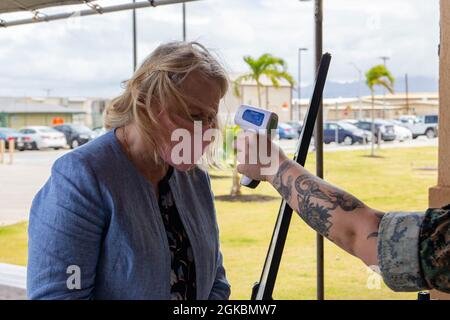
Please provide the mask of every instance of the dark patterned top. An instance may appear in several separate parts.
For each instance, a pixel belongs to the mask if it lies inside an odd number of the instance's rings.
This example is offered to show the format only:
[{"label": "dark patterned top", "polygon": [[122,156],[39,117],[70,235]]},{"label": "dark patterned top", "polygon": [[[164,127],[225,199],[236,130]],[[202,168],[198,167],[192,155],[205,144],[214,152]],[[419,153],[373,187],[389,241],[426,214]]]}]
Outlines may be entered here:
[{"label": "dark patterned top", "polygon": [[158,184],[159,197],[158,202],[167,235],[171,258],[171,266],[172,266],[170,283],[171,285],[171,300],[192,300],[196,299],[196,278],[194,258],[191,245],[181,220],[173,198],[169,183],[169,179],[173,172],[173,168],[169,167],[167,174]]}]

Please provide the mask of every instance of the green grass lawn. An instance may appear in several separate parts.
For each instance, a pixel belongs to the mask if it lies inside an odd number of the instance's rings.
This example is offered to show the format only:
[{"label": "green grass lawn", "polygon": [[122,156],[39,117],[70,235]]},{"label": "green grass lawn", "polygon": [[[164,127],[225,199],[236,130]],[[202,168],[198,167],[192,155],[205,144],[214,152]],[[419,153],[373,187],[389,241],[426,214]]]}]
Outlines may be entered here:
[{"label": "green grass lawn", "polygon": [[[351,192],[370,206],[384,211],[395,210],[424,210],[427,206],[428,188],[436,184],[436,171],[422,169],[437,166],[437,148],[433,147],[420,148],[379,150],[377,159],[366,157],[368,151],[329,152],[325,154],[325,176],[327,180]],[[232,286],[232,299],[249,299],[251,292],[251,287],[259,278],[274,225],[280,202],[278,195],[268,184],[264,183],[255,190],[242,189],[245,194],[261,194],[274,196],[278,198],[268,202],[237,202],[215,201],[221,234],[222,248],[228,277]],[[315,299],[315,234],[298,218],[294,215],[286,245],[274,295],[275,299]],[[325,294],[327,299],[416,299],[415,293],[394,293],[382,283],[381,289],[367,289],[367,279],[370,274],[364,264],[326,240],[325,249]],[[26,222],[15,225],[0,228],[0,262],[26,265]],[[213,190],[216,196],[228,194],[231,186],[231,179],[225,177],[212,179]],[[314,154],[309,154],[307,168],[314,171]],[[223,172],[214,172],[214,175],[229,175]]]}]

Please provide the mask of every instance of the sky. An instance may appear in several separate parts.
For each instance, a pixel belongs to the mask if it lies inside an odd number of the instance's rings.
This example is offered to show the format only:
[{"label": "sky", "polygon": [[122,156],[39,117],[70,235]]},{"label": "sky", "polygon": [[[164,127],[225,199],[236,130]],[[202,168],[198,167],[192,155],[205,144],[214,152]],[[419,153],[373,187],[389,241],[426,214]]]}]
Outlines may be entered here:
[{"label": "sky", "polygon": [[[132,75],[132,52],[131,11],[86,17],[0,29],[0,88],[0,96],[46,96],[82,96],[111,97],[121,93],[121,83]],[[406,72],[411,77],[425,77],[436,80],[438,75],[439,13],[439,0],[324,0],[323,50],[331,53],[333,57],[328,79],[337,82],[350,82],[359,79],[356,67],[365,72],[371,67],[382,62],[379,56],[390,56],[386,64],[395,77],[402,77]],[[309,48],[302,54],[301,77],[302,86],[310,85],[314,78],[314,36],[313,3],[294,0],[203,0],[187,4],[187,40],[199,41],[211,50],[231,73],[248,71],[242,57],[248,55],[256,57],[267,52],[286,60],[289,72],[297,79],[298,73],[298,47]],[[137,10],[138,28],[138,61],[142,60],[161,43],[182,39],[182,17],[181,4]],[[81,6],[67,6],[58,8],[41,9],[44,13],[68,12]],[[0,14],[0,19],[8,20],[31,16],[27,13]],[[126,0],[105,0],[96,2],[103,6],[127,2]]]}]

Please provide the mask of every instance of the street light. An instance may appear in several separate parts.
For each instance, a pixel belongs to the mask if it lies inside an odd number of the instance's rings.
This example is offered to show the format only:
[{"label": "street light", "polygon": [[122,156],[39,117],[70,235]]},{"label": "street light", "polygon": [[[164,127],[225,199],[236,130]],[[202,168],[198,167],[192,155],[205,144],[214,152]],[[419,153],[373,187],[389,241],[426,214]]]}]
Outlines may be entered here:
[{"label": "street light", "polygon": [[309,49],[305,48],[299,48],[298,51],[298,119],[300,122],[302,118],[301,115],[301,68],[301,55],[302,51],[306,51]]},{"label": "street light", "polygon": [[383,64],[386,68],[386,61],[391,59],[389,58],[391,57],[385,56],[380,56],[379,59],[383,60]]},{"label": "street light", "polygon": [[363,119],[362,118],[362,109],[361,92],[362,72],[363,71],[359,68],[358,68],[356,64],[352,62],[350,62],[350,66],[351,65],[357,70],[358,74],[358,95],[359,113],[359,120]]}]

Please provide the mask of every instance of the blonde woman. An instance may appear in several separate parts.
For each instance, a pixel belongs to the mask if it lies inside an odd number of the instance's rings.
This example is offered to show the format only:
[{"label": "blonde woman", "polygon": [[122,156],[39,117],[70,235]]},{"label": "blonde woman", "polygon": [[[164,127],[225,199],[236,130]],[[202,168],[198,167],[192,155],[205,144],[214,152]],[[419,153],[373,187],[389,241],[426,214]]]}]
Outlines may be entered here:
[{"label": "blonde woman", "polygon": [[29,222],[28,297],[35,299],[228,299],[230,292],[219,248],[219,238],[214,206],[208,174],[195,166],[195,156],[190,163],[179,163],[170,156],[175,143],[171,141],[171,133],[179,127],[193,133],[193,121],[202,121],[202,130],[215,127],[219,101],[225,94],[228,84],[224,70],[206,49],[198,43],[173,42],[159,46],[143,63],[127,83],[124,93],[113,101],[105,113],[105,126],[111,130],[106,134],[58,159],[53,166],[50,178],[33,200]]}]

